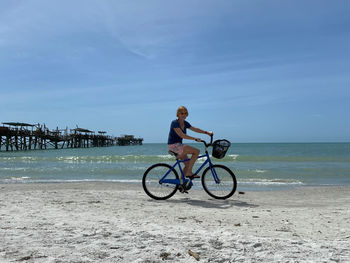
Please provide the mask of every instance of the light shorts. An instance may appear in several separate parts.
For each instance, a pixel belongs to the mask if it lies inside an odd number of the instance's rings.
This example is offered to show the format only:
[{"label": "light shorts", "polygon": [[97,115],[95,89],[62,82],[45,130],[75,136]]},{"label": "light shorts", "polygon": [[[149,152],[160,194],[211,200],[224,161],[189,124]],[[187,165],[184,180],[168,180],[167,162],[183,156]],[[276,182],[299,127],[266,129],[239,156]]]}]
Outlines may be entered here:
[{"label": "light shorts", "polygon": [[169,144],[168,146],[168,150],[174,152],[179,155],[180,155],[183,153],[183,149],[184,145],[181,143],[176,143],[174,144]]}]

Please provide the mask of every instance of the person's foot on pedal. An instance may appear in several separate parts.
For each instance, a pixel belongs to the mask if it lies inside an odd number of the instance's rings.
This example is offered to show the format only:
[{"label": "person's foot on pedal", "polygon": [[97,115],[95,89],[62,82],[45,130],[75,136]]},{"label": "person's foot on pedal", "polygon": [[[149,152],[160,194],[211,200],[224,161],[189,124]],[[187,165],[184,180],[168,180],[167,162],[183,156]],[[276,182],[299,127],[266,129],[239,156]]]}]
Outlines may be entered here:
[{"label": "person's foot on pedal", "polygon": [[187,178],[192,178],[190,179],[196,178],[200,178],[200,176],[196,174],[193,173],[185,176]]},{"label": "person's foot on pedal", "polygon": [[182,186],[180,186],[179,189],[180,192],[183,193],[187,193],[188,195],[188,191]]}]

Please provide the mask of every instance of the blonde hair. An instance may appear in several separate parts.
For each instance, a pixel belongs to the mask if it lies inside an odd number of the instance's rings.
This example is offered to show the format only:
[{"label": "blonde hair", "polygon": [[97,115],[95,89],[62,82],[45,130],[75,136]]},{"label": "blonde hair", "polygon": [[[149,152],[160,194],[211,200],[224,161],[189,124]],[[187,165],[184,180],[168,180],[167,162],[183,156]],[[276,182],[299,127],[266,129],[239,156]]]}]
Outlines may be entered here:
[{"label": "blonde hair", "polygon": [[179,117],[179,114],[183,112],[185,112],[188,117],[188,111],[186,107],[185,106],[181,106],[177,109],[177,113],[176,116]]}]

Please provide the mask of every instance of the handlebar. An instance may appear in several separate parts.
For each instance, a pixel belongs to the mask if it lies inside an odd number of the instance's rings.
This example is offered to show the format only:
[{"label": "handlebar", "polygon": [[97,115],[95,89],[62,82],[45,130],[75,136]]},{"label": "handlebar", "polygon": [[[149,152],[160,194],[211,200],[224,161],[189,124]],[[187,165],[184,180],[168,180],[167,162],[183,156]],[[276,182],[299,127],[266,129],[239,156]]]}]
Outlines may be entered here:
[{"label": "handlebar", "polygon": [[202,140],[201,141],[205,146],[207,148],[211,146],[212,146],[213,140],[213,135],[210,136],[211,138],[209,145],[206,141]]}]

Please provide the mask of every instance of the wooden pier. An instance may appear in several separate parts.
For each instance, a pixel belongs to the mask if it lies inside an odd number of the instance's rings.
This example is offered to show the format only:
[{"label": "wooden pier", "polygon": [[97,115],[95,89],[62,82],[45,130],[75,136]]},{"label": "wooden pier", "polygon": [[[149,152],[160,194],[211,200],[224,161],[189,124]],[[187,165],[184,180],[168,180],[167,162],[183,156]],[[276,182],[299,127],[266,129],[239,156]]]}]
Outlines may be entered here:
[{"label": "wooden pier", "polygon": [[143,138],[136,138],[132,135],[125,135],[121,137],[117,137],[117,144],[122,146],[129,145],[142,145]]},{"label": "wooden pier", "polygon": [[116,145],[136,145],[135,140],[140,142],[136,144],[142,144],[142,140],[131,137],[125,138],[125,140],[106,135],[106,131],[98,131],[97,134],[93,131],[87,129],[79,128],[72,129],[68,131],[68,128],[61,130],[57,128],[54,130],[49,130],[46,125],[36,124],[37,125],[17,122],[4,122],[2,128],[0,125],[0,151],[10,151],[27,150],[40,149],[38,150],[46,149],[79,148],[100,147],[104,147]]}]

